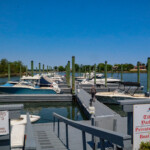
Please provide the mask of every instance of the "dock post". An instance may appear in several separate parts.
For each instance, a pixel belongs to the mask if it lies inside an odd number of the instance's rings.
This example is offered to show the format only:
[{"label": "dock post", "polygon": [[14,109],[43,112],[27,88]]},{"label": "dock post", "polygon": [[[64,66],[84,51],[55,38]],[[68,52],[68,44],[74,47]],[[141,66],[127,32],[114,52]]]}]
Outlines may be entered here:
[{"label": "dock post", "polygon": [[21,80],[22,72],[21,63],[20,65],[20,78]]},{"label": "dock post", "polygon": [[96,63],[94,66],[94,85],[96,85]]},{"label": "dock post", "polygon": [[89,80],[91,77],[91,66],[89,66]]},{"label": "dock post", "polygon": [[28,67],[26,65],[26,77],[28,74]]},{"label": "dock post", "polygon": [[70,88],[70,61],[68,61],[68,85]]},{"label": "dock post", "polygon": [[137,62],[137,82],[140,83],[140,62]]},{"label": "dock post", "polygon": [[10,81],[10,63],[8,63],[8,81]]},{"label": "dock post", "polygon": [[105,67],[104,71],[105,77],[105,87],[107,87],[107,61],[105,61]]},{"label": "dock post", "polygon": [[72,93],[74,96],[75,92],[75,56],[72,56]]},{"label": "dock post", "polygon": [[66,69],[66,80],[68,86],[68,64],[67,62]]},{"label": "dock post", "polygon": [[113,65],[112,67],[111,70],[112,68],[111,72],[111,76],[113,79]]},{"label": "dock post", "polygon": [[43,74],[45,70],[44,67],[44,63],[43,65]]},{"label": "dock post", "polygon": [[31,62],[31,76],[33,76],[33,59]]},{"label": "dock post", "polygon": [[148,58],[147,67],[147,92],[148,96],[150,96],[150,92],[149,94],[150,90],[150,57]]},{"label": "dock post", "polygon": [[39,63],[39,75],[41,72],[41,63]]},{"label": "dock post", "polygon": [[48,72],[48,64],[47,66],[47,74]]},{"label": "dock post", "polygon": [[123,64],[121,64],[121,81],[123,81]]}]

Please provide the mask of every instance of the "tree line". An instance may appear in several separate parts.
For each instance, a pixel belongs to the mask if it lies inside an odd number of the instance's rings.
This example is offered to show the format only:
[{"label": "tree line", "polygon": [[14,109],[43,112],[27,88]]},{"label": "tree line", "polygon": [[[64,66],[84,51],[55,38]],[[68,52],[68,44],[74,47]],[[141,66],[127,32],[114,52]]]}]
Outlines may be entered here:
[{"label": "tree line", "polygon": [[[127,63],[123,64],[118,64],[110,65],[112,64],[107,64],[107,71],[113,71],[111,70],[116,71],[121,71],[121,65],[123,65],[123,70],[125,71],[129,71],[134,68],[134,65],[130,63]],[[76,72],[85,72],[86,69],[86,72],[89,72],[91,68],[91,71],[95,71],[94,70],[95,65],[83,65],[75,64],[75,68]],[[96,71],[99,72],[103,72],[105,67],[105,64],[103,63],[98,63],[100,64],[96,65]],[[54,70],[59,71],[65,71],[66,69],[66,65],[65,67],[63,66],[54,66]]]},{"label": "tree line", "polygon": [[10,71],[13,75],[13,72],[15,74],[20,72],[20,65],[21,67],[21,71],[24,72],[26,71],[26,65],[25,67],[21,61],[18,61],[10,62],[6,59],[1,59],[0,62],[0,74],[7,74],[8,72],[8,64],[10,64]]}]

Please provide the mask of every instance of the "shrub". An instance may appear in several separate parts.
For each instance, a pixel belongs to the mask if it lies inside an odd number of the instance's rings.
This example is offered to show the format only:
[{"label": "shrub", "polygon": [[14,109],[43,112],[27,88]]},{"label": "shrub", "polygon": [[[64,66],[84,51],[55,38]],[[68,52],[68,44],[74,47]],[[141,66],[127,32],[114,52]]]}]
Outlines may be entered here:
[{"label": "shrub", "polygon": [[141,142],[140,146],[140,150],[150,150],[150,142]]}]

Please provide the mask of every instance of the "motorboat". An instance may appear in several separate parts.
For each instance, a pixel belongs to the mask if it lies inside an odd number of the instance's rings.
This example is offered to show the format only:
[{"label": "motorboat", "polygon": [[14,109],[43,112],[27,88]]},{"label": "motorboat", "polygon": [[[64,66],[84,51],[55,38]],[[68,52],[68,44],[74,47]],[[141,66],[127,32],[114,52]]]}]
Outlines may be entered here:
[{"label": "motorboat", "polygon": [[[96,75],[96,84],[99,85],[104,85],[105,83],[105,79],[103,74],[100,74]],[[86,86],[86,84],[90,85],[94,85],[94,77],[91,78],[93,79],[85,79],[79,84],[84,85],[85,84]],[[111,77],[107,78],[107,83],[115,83],[120,82],[120,79],[115,79]]]},{"label": "motorboat", "polygon": [[[27,123],[27,115],[20,115],[20,118],[18,119],[12,119],[11,122],[11,126],[18,125],[23,125]],[[34,115],[29,115],[30,121],[32,123],[38,121],[40,118],[40,116]]]},{"label": "motorboat", "polygon": [[141,83],[133,82],[120,82],[120,85],[119,86],[115,91],[111,92],[100,92],[96,93],[96,97],[100,102],[108,104],[118,104],[118,100],[133,99],[146,99],[150,97],[146,97],[144,93],[143,94],[143,89],[144,87],[139,84]]},{"label": "motorboat", "polygon": [[[19,83],[18,81],[18,83],[14,85],[9,83],[3,84],[5,85],[0,86],[0,93],[3,94],[54,94],[59,93],[61,92],[60,88],[59,88],[57,83],[53,82],[49,82],[43,78],[43,77],[39,75],[34,75],[36,76],[31,77],[33,76],[23,76],[20,81]],[[45,86],[42,85],[44,84]]]}]

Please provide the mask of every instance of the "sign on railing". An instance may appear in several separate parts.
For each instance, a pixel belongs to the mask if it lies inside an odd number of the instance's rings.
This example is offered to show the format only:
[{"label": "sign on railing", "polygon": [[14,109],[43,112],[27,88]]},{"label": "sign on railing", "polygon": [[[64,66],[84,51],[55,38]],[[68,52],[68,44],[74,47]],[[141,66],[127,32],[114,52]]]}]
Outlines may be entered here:
[{"label": "sign on railing", "polygon": [[5,135],[9,134],[9,115],[8,111],[0,111],[0,135]]},{"label": "sign on railing", "polygon": [[134,105],[133,114],[133,147],[134,149],[132,150],[138,150],[140,147],[141,142],[146,142],[150,141],[150,104],[143,104],[139,105]]}]

